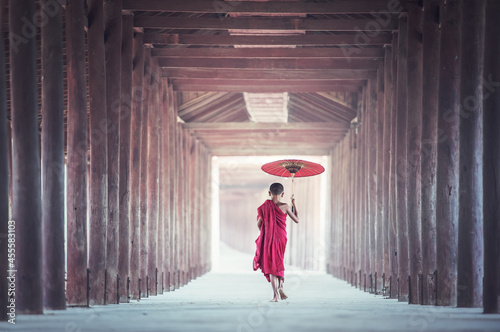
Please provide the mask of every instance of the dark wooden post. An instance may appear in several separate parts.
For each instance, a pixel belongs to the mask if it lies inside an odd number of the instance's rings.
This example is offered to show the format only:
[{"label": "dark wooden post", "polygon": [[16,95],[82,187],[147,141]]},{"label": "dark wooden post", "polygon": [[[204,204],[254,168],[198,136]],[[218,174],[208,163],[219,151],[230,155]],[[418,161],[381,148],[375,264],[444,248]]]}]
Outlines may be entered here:
[{"label": "dark wooden post", "polygon": [[182,204],[183,202],[183,198],[184,164],[183,160],[184,152],[183,145],[182,128],[180,124],[176,122],[176,133],[177,145],[176,149],[178,164],[179,169],[177,175],[178,179],[177,184],[177,189],[178,195],[176,203],[177,213],[177,233],[178,239],[177,243],[178,259],[178,287],[183,287],[184,257],[185,253],[184,246],[184,226],[184,213]]},{"label": "dark wooden post", "polygon": [[[132,170],[131,167],[131,123],[132,111],[133,63],[133,15],[124,15],[122,23],[121,68],[121,94],[120,123],[119,127],[120,135],[120,148],[119,204],[119,242],[118,273],[120,277],[120,285],[119,290],[120,302],[128,302],[127,293],[127,279],[130,275],[131,239],[130,225],[131,209],[131,188],[130,183]],[[130,287],[134,283],[131,280]]]},{"label": "dark wooden post", "polygon": [[172,275],[172,285],[174,289],[178,289],[179,271],[179,216],[178,203],[179,195],[178,190],[179,180],[178,176],[179,172],[177,161],[179,160],[178,148],[179,149],[178,143],[177,124],[177,111],[175,107],[175,95],[172,84],[169,87],[169,94],[171,97],[170,107],[171,105],[171,137],[170,135],[171,141],[170,145],[172,150],[172,155],[171,170],[172,168],[171,177],[172,184],[171,191],[171,206],[173,222],[172,223],[172,243],[171,248],[172,262],[173,262],[171,271]]},{"label": "dark wooden post", "polygon": [[[13,219],[15,223],[16,252],[15,263],[15,268],[16,296],[16,313],[27,314],[43,314],[42,257],[41,190],[39,128],[38,123],[36,53],[36,27],[26,28],[25,18],[33,18],[35,13],[35,0],[11,0],[9,4],[10,60],[12,120],[13,150]],[[28,41],[20,42],[19,38],[23,38]]]},{"label": "dark wooden post", "polygon": [[148,223],[148,270],[150,294],[157,295],[156,284],[157,253],[158,219],[158,161],[158,145],[159,141],[158,132],[158,105],[157,101],[158,91],[158,83],[156,73],[157,69],[157,58],[151,58],[149,68],[145,68],[150,72],[146,75],[147,79],[145,85],[148,92],[148,99],[144,101],[148,104],[148,114],[147,131],[148,135],[147,140],[148,144],[147,148],[148,152],[147,157],[147,195],[148,209],[147,213]]},{"label": "dark wooden post", "polygon": [[140,257],[141,263],[140,267],[141,289],[141,297],[145,297],[149,291],[147,283],[149,281],[150,276],[148,276],[148,251],[149,245],[148,240],[148,200],[147,193],[149,172],[148,167],[148,119],[150,107],[149,100],[149,88],[151,71],[150,67],[151,55],[151,49],[147,47],[144,51],[144,65],[143,96],[142,100],[141,145],[141,169],[140,192]]},{"label": "dark wooden post", "polygon": [[500,107],[500,93],[498,83],[495,87],[491,82],[500,82],[500,63],[497,58],[500,53],[500,43],[498,37],[500,33],[500,25],[498,25],[498,17],[500,17],[500,2],[489,0],[486,8],[484,73],[489,85],[484,86],[483,118],[484,138],[484,168],[483,172],[484,200],[484,268],[483,301],[484,313],[500,313],[500,250],[498,245],[500,241],[500,207],[498,203],[500,199],[500,154],[498,149],[500,140],[500,115],[498,111]]},{"label": "dark wooden post", "polygon": [[383,217],[382,221],[383,239],[383,272],[385,276],[385,283],[382,287],[387,288],[389,277],[391,274],[391,255],[390,236],[393,231],[391,227],[392,212],[391,207],[393,203],[390,198],[390,186],[391,136],[391,125],[392,105],[393,83],[392,60],[392,46],[385,46],[384,73],[384,94],[383,125],[384,128],[382,140],[383,140],[381,153],[383,178],[380,184],[383,188],[382,193]]},{"label": "dark wooden post", "polygon": [[90,243],[89,250],[90,288],[90,297],[89,304],[94,305],[105,304],[105,283],[107,226],[108,210],[106,202],[108,201],[108,184],[107,137],[109,122],[106,106],[106,78],[104,32],[104,5],[103,0],[88,0],[88,17],[89,21],[88,38],[88,57],[90,116],[90,190],[89,196],[90,200]]},{"label": "dark wooden post", "polygon": [[397,58],[399,53],[398,44],[398,33],[394,31],[392,42],[392,59],[391,63],[393,75],[393,87],[391,99],[392,100],[391,123],[391,137],[390,150],[391,155],[389,180],[390,192],[391,212],[389,237],[390,237],[390,262],[391,267],[390,288],[390,298],[397,298],[397,282],[399,269],[397,252],[398,248],[398,235],[397,231],[398,227],[397,210],[397,181],[396,177],[397,151],[397,95],[398,63]]},{"label": "dark wooden post", "polygon": [[[5,41],[4,36],[3,29],[0,28],[0,174],[9,174],[9,138],[7,124],[6,85],[5,54],[4,45]],[[0,249],[2,253],[7,253],[8,247],[9,196],[9,176],[2,176],[0,179]],[[7,279],[9,266],[8,258],[8,254],[3,254],[0,258],[0,321],[5,321],[12,317],[7,315],[10,311],[8,298],[8,283]],[[4,26],[3,25],[6,6],[6,0],[0,1],[0,27]]]},{"label": "dark wooden post", "polygon": [[[361,105],[358,111],[358,120],[361,124],[359,136],[360,138],[360,147],[359,151],[361,158],[360,166],[361,171],[360,186],[360,200],[361,202],[360,207],[361,211],[360,216],[361,220],[360,241],[360,252],[361,250],[360,258],[362,277],[367,273],[367,261],[368,259],[367,254],[368,250],[367,235],[367,226],[368,222],[367,205],[366,180],[367,176],[366,167],[367,154],[366,143],[366,130],[368,121],[366,119],[366,87],[363,88]],[[361,282],[359,283],[362,285],[365,283]]]},{"label": "dark wooden post", "polygon": [[385,63],[380,60],[377,75],[377,109],[375,126],[376,130],[377,140],[376,158],[377,162],[377,213],[375,235],[376,233],[376,259],[374,272],[377,273],[375,282],[377,286],[376,292],[380,291],[384,286],[382,283],[382,278],[384,267],[384,256],[385,226],[384,221],[386,218],[386,210],[387,206],[384,201],[384,156],[383,151],[384,145],[384,134],[387,129],[384,122],[385,104]]},{"label": "dark wooden post", "polygon": [[159,73],[160,71],[158,68],[157,78],[159,83],[158,94],[158,109],[157,113],[158,119],[158,139],[159,143],[158,154],[158,176],[159,180],[158,185],[158,208],[159,206],[158,215],[158,232],[157,230],[158,238],[157,258],[158,266],[158,294],[163,294],[163,288],[165,287],[164,256],[165,227],[164,229],[165,221],[165,206],[164,183],[165,180],[164,175],[164,169],[163,167],[165,154],[164,149],[165,149],[163,131],[163,112],[166,102],[166,96],[163,84],[163,79]]},{"label": "dark wooden post", "polygon": [[411,284],[409,296],[410,303],[416,304],[420,302],[417,290],[417,280],[422,268],[421,243],[421,151],[422,117],[422,94],[423,84],[422,77],[423,73],[422,60],[422,40],[421,27],[422,8],[416,3],[409,4],[408,23],[408,35],[407,80],[408,84],[407,93],[407,195],[407,212],[409,255],[409,275]]},{"label": "dark wooden post", "polygon": [[56,310],[66,309],[65,284],[65,258],[64,239],[65,235],[64,204],[64,174],[65,170],[64,141],[64,120],[63,116],[64,106],[63,101],[64,95],[63,78],[62,7],[53,1],[43,0],[41,9],[49,13],[46,24],[42,26],[42,139],[43,205],[42,211],[43,235],[43,265],[44,304],[45,308]]},{"label": "dark wooden post", "polygon": [[459,213],[457,279],[458,284],[457,301],[457,307],[482,307],[483,267],[483,190],[482,182],[483,163],[483,119],[483,110],[482,106],[483,92],[484,25],[486,0],[470,1],[463,0],[462,5],[463,16],[461,23],[461,55],[460,135],[459,154],[460,162],[459,185]]},{"label": "dark wooden post", "polygon": [[165,203],[167,223],[165,226],[165,242],[164,246],[166,261],[165,259],[166,267],[166,290],[170,291],[173,283],[174,238],[174,229],[175,225],[174,220],[174,207],[173,203],[174,185],[174,179],[173,174],[174,164],[173,155],[174,157],[173,124],[173,116],[172,97],[167,79],[164,80],[166,99],[167,97],[166,106],[163,110],[164,115],[163,124],[162,122],[165,147],[164,149],[165,153],[162,165],[164,171],[165,183],[164,181],[166,199]]},{"label": "dark wooden post", "polygon": [[377,251],[376,225],[378,212],[377,200],[377,162],[376,158],[377,154],[377,81],[374,79],[368,81],[368,91],[369,91],[367,103],[367,119],[366,123],[367,129],[368,170],[368,183],[367,185],[369,201],[368,199],[369,213],[369,262],[369,273],[374,277],[376,271]]},{"label": "dark wooden post", "polygon": [[421,158],[421,228],[423,288],[423,304],[435,304],[434,279],[434,273],[436,269],[436,182],[437,156],[437,141],[439,74],[439,52],[440,46],[439,41],[440,33],[438,16],[439,0],[425,0],[424,4],[423,19],[423,69],[423,79],[424,83],[422,94],[422,135]]},{"label": "dark wooden post", "polygon": [[139,290],[139,281],[141,277],[141,268],[142,264],[141,255],[141,199],[140,191],[142,167],[141,163],[142,149],[142,111],[144,68],[144,58],[143,33],[135,34],[133,46],[134,48],[133,63],[131,104],[131,148],[130,152],[131,156],[130,195],[130,268],[130,292],[132,300],[140,297]]},{"label": "dark wooden post", "polygon": [[457,265],[458,211],[458,155],[459,133],[458,129],[459,111],[460,63],[460,32],[459,25],[461,12],[458,0],[441,1],[441,18],[440,57],[438,120],[438,137],[436,189],[436,214],[436,232],[437,300],[437,305],[448,306],[456,306],[457,282]]},{"label": "dark wooden post", "polygon": [[186,204],[187,172],[187,165],[186,161],[187,155],[187,142],[184,130],[183,130],[181,125],[179,123],[180,149],[181,169],[180,186],[180,190],[181,194],[179,203],[180,207],[181,223],[181,245],[182,249],[181,254],[181,278],[180,285],[183,286],[187,284],[186,275],[188,261],[187,257],[188,253],[187,246],[187,229],[188,219],[186,211]]},{"label": "dark wooden post", "polygon": [[106,289],[106,303],[117,303],[117,282],[119,250],[119,198],[120,166],[120,119],[121,97],[121,76],[121,65],[122,21],[122,4],[121,0],[109,0],[105,2],[105,33],[106,37],[105,44],[106,84],[106,103],[108,122],[107,142],[108,146],[107,156],[108,160],[108,209],[107,232],[106,269],[107,274]]},{"label": "dark wooden post", "polygon": [[87,106],[86,70],[85,47],[85,33],[84,0],[76,0],[68,3],[66,7],[66,44],[68,97],[67,134],[67,237],[67,304],[73,306],[80,306],[87,305],[87,193],[88,179],[87,174],[88,150],[87,135],[88,129]]},{"label": "dark wooden post", "polygon": [[407,109],[407,36],[407,13],[402,13],[399,19],[398,48],[398,63],[397,86],[397,104],[395,110],[397,114],[397,133],[395,162],[396,164],[395,168],[397,204],[397,222],[398,244],[397,248],[398,264],[399,292],[399,301],[408,301],[408,285],[409,267],[407,211]]},{"label": "dark wooden post", "polygon": [[161,145],[160,168],[161,173],[160,177],[161,181],[160,191],[162,196],[161,201],[161,207],[163,223],[162,236],[162,266],[164,287],[163,292],[170,292],[169,282],[170,284],[169,271],[170,257],[169,253],[170,239],[170,200],[169,189],[170,183],[169,170],[170,172],[169,161],[171,155],[169,149],[169,128],[168,126],[170,121],[169,116],[168,79],[162,79],[162,107],[159,113],[161,117],[161,126],[160,133]]}]

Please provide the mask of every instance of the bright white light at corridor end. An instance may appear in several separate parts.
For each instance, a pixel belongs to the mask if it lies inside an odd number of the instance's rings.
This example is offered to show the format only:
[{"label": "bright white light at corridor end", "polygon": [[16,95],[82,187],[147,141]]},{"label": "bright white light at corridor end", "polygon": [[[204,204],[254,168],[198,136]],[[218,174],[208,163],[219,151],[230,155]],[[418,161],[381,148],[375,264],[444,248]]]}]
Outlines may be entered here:
[{"label": "bright white light at corridor end", "polygon": [[244,97],[247,110],[251,118],[252,122],[263,123],[288,123],[288,109],[289,93],[244,93]]}]

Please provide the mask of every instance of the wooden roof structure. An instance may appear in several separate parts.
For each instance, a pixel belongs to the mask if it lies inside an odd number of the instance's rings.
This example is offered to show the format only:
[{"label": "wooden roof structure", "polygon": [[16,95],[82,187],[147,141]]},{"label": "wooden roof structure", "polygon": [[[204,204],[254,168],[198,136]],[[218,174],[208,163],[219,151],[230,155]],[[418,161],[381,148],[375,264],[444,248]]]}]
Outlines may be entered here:
[{"label": "wooden roof structure", "polygon": [[[286,1],[218,1],[214,2],[198,1],[124,0],[123,9],[133,11],[135,28],[144,33],[144,42],[153,46],[151,56],[158,58],[163,77],[167,78],[178,95],[179,116],[189,130],[217,155],[278,154],[326,154],[345,135],[357,113],[358,103],[368,80],[375,79],[378,65],[384,58],[384,45],[390,43],[392,31],[397,28],[397,16],[402,9],[399,5],[389,9],[387,1],[312,1],[308,2]],[[262,123],[252,123],[242,93],[279,93],[289,93],[288,123],[273,125]],[[360,39],[366,39],[366,43],[360,46]]]}]

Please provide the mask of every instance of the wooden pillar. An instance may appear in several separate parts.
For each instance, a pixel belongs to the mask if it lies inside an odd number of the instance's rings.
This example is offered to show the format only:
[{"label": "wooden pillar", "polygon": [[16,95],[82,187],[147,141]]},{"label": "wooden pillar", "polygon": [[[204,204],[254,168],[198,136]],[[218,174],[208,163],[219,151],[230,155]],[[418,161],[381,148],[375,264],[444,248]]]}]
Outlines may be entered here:
[{"label": "wooden pillar", "polygon": [[[360,289],[362,284],[360,276],[360,272],[363,268],[363,263],[362,259],[363,255],[363,249],[362,251],[363,241],[362,233],[364,223],[362,207],[363,185],[363,180],[362,182],[363,174],[362,161],[363,156],[362,151],[362,134],[361,132],[362,128],[359,124],[361,120],[361,114],[359,105],[357,106],[358,112],[357,112],[356,139],[356,151],[357,157],[355,169],[356,171],[356,194],[355,198],[356,202],[356,223],[357,261],[355,273],[357,274],[358,282]],[[333,185],[331,188],[335,188]]]},{"label": "wooden pillar", "polygon": [[189,138],[186,131],[180,125],[180,131],[182,138],[182,154],[183,164],[182,187],[182,198],[181,205],[182,203],[183,221],[183,246],[184,250],[183,261],[183,285],[187,285],[189,281],[189,267],[190,261],[189,257],[190,253],[189,246],[189,240],[190,223],[189,208],[187,204],[187,201],[189,197],[189,169],[190,145]]},{"label": "wooden pillar", "polygon": [[459,111],[460,67],[460,33],[459,24],[461,12],[458,0],[442,0],[440,10],[441,16],[440,61],[438,111],[438,139],[436,185],[436,209],[436,228],[436,253],[437,279],[436,283],[437,293],[437,305],[456,306],[457,276],[457,264],[458,212],[458,156],[459,133],[458,129]]},{"label": "wooden pillar", "polygon": [[130,295],[132,299],[140,298],[139,287],[141,277],[141,268],[142,264],[141,253],[141,193],[140,189],[141,185],[141,175],[143,171],[141,163],[142,159],[142,129],[143,125],[142,112],[144,69],[144,57],[143,36],[142,32],[134,35],[133,50],[133,69],[132,76],[131,109],[130,162],[130,213]]},{"label": "wooden pillar", "polygon": [[106,203],[108,199],[108,171],[107,138],[109,122],[106,106],[106,78],[104,32],[104,0],[88,0],[88,16],[89,22],[88,37],[88,57],[90,116],[90,208],[91,212],[90,219],[90,244],[89,248],[90,290],[90,305],[105,304],[105,281],[108,207]]},{"label": "wooden pillar", "polygon": [[399,19],[398,48],[398,63],[397,86],[397,102],[395,110],[397,114],[397,133],[395,163],[396,188],[397,202],[397,222],[398,244],[397,248],[398,264],[398,269],[399,301],[408,301],[408,287],[409,265],[407,211],[407,95],[407,36],[407,13],[402,13]]},{"label": "wooden pillar", "polygon": [[[0,174],[9,174],[9,150],[8,146],[10,141],[9,138],[7,125],[6,84],[5,52],[4,47],[5,39],[5,35],[2,28],[0,28]],[[9,209],[9,176],[2,176],[0,179],[0,249],[2,253],[8,253]],[[7,270],[9,269],[8,254],[3,254],[0,258],[0,321],[5,321],[15,316],[8,315],[11,309],[6,307],[10,304],[8,297],[8,283],[7,278],[9,274]],[[6,4],[4,0],[0,1],[0,27],[2,27],[4,19]]]},{"label": "wooden pillar", "polygon": [[160,74],[158,69],[157,77],[159,86],[158,91],[158,109],[157,113],[158,119],[158,139],[159,143],[158,152],[158,179],[159,177],[158,186],[158,237],[157,260],[158,276],[157,274],[158,282],[158,294],[163,294],[165,285],[164,279],[165,279],[164,267],[165,263],[164,251],[165,233],[165,205],[164,184],[165,180],[164,175],[164,169],[163,167],[165,155],[164,148],[165,150],[163,131],[163,125],[164,121],[163,116],[163,111],[166,105],[166,98],[165,87],[163,84],[164,81]]},{"label": "wooden pillar", "polygon": [[390,159],[389,181],[390,191],[390,205],[391,209],[390,216],[389,234],[390,240],[390,265],[391,267],[389,292],[390,290],[390,298],[398,298],[398,273],[399,269],[397,252],[398,248],[397,199],[397,179],[396,175],[397,153],[397,112],[398,114],[397,102],[398,58],[399,52],[398,33],[394,31],[392,42],[392,59],[391,63],[393,76],[393,86],[391,98],[392,103],[392,107],[390,123],[391,128]]},{"label": "wooden pillar", "polygon": [[171,109],[170,114],[170,139],[171,157],[171,173],[170,171],[172,187],[170,192],[171,198],[172,223],[171,240],[171,255],[172,259],[171,270],[172,279],[171,283],[174,290],[179,288],[179,263],[180,265],[179,256],[179,211],[178,207],[179,193],[178,189],[180,168],[179,164],[180,160],[178,151],[179,147],[178,143],[177,122],[177,116],[175,106],[175,99],[172,84],[169,87],[170,104]]},{"label": "wooden pillar", "polygon": [[483,301],[484,313],[500,313],[500,250],[499,246],[500,240],[500,207],[498,203],[500,199],[500,154],[498,149],[500,140],[500,115],[498,111],[500,107],[500,94],[498,82],[500,82],[500,63],[497,58],[500,53],[500,43],[498,37],[500,33],[500,27],[497,21],[500,14],[500,3],[491,0],[487,2],[485,22],[485,45],[484,68],[485,78],[489,83],[484,86],[483,119],[484,141],[484,168],[483,172],[484,200],[484,270]]},{"label": "wooden pillar", "polygon": [[46,24],[42,26],[42,149],[43,195],[44,199],[42,203],[43,261],[44,308],[57,310],[66,309],[65,284],[65,254],[64,243],[65,231],[64,208],[64,179],[65,167],[64,118],[63,114],[64,108],[63,66],[62,23],[62,8],[59,4],[46,0],[42,4],[42,10],[50,14]]},{"label": "wooden pillar", "polygon": [[392,214],[391,208],[393,203],[390,198],[390,187],[391,135],[392,96],[393,92],[392,51],[392,46],[385,46],[384,73],[384,99],[385,97],[383,112],[383,125],[384,129],[382,138],[383,142],[380,157],[382,160],[382,170],[383,176],[380,184],[382,187],[382,203],[384,212],[382,220],[383,242],[383,270],[385,283],[382,287],[386,288],[386,295],[388,295],[387,287],[389,286],[389,278],[391,274],[391,251],[390,238],[392,231],[391,224]]},{"label": "wooden pillar", "polygon": [[407,49],[408,53],[407,62],[407,130],[407,212],[409,255],[409,303],[416,304],[421,302],[418,290],[418,279],[422,269],[421,242],[421,148],[422,122],[422,94],[423,84],[422,77],[423,73],[422,60],[422,39],[421,28],[422,8],[416,3],[409,4],[407,39]]},{"label": "wooden pillar", "polygon": [[[121,67],[121,98],[119,134],[120,136],[120,150],[119,155],[120,159],[119,180],[119,238],[118,273],[120,278],[119,283],[119,292],[120,302],[128,302],[127,291],[127,281],[130,276],[131,243],[131,232],[130,228],[131,224],[131,185],[130,181],[132,176],[131,161],[131,121],[132,113],[133,63],[134,49],[133,40],[133,15],[124,15],[122,23]],[[134,284],[130,280],[130,288]]]},{"label": "wooden pillar", "polygon": [[423,76],[422,107],[422,135],[421,158],[421,231],[422,253],[423,295],[422,303],[428,305],[435,304],[435,295],[434,288],[435,284],[436,256],[436,183],[437,157],[437,139],[439,78],[439,58],[440,46],[439,42],[440,34],[438,15],[439,9],[439,0],[425,0],[424,4],[422,32],[423,44]]},{"label": "wooden pillar", "polygon": [[[32,18],[35,13],[35,0],[11,0],[9,4],[10,58],[13,152],[13,219],[15,223],[16,254],[15,258],[16,306],[16,314],[43,314],[42,257],[42,245],[40,155],[37,95],[36,48],[36,32],[33,26],[29,36],[23,18]],[[20,43],[21,36],[28,40]]]},{"label": "wooden pillar", "polygon": [[181,206],[182,200],[182,182],[183,178],[182,173],[184,164],[182,159],[183,155],[182,142],[181,134],[179,128],[179,124],[176,123],[176,160],[178,161],[176,178],[177,178],[176,184],[177,194],[176,204],[177,214],[177,247],[176,245],[177,253],[176,251],[177,259],[177,269],[176,288],[182,287],[183,258],[184,256],[184,250],[183,245],[184,241],[183,232],[183,218]]},{"label": "wooden pillar", "polygon": [[387,129],[384,122],[385,104],[385,63],[380,60],[377,73],[377,104],[376,121],[375,125],[377,138],[376,157],[377,167],[376,165],[377,183],[377,212],[375,229],[376,241],[376,255],[375,270],[376,276],[375,283],[377,292],[380,292],[384,286],[382,278],[384,267],[384,254],[385,226],[384,221],[386,218],[386,205],[384,201],[384,156],[383,151],[384,145],[384,134]]},{"label": "wooden pillar", "polygon": [[[208,215],[212,215],[212,183],[215,179],[212,178],[212,174],[213,169],[212,162],[212,157],[208,149],[205,149],[206,158],[208,166],[206,169],[205,176],[207,180],[206,183],[206,195],[209,199],[206,200],[206,210]],[[204,247],[206,265],[205,266],[205,273],[211,270],[212,266],[211,262],[212,248],[211,233],[212,235],[212,223],[211,218],[206,218],[205,223],[205,249]]]},{"label": "wooden pillar", "polygon": [[366,119],[366,86],[363,90],[362,97],[363,101],[361,103],[360,109],[358,113],[358,120],[362,123],[360,133],[360,149],[361,161],[360,166],[361,172],[360,189],[361,211],[360,217],[361,219],[361,242],[360,240],[361,255],[360,259],[361,265],[361,276],[360,285],[365,285],[365,276],[368,270],[367,265],[368,258],[367,255],[368,250],[367,233],[368,218],[367,211],[367,204],[366,181],[367,176],[366,167],[367,156],[366,141],[366,130],[368,121]]},{"label": "wooden pillar", "polygon": [[458,284],[457,301],[457,307],[482,307],[483,269],[483,187],[482,183],[483,173],[483,109],[482,105],[483,93],[483,67],[485,10],[486,0],[480,0],[472,2],[463,0],[462,4],[463,15],[461,23],[461,54],[461,84],[460,95],[461,106],[460,110],[459,195],[459,213],[457,279]]},{"label": "wooden pillar", "polygon": [[151,277],[148,274],[149,237],[148,236],[148,179],[149,174],[148,159],[148,145],[149,137],[148,132],[149,114],[150,110],[149,97],[150,92],[149,88],[151,72],[151,49],[147,47],[144,51],[144,69],[143,92],[142,104],[141,139],[141,169],[140,192],[140,257],[141,263],[140,267],[141,289],[141,297],[146,297],[149,293]]},{"label": "wooden pillar", "polygon": [[173,158],[175,155],[175,135],[174,133],[175,129],[174,125],[175,117],[173,103],[173,93],[171,85],[168,84],[168,80],[165,80],[166,84],[168,109],[164,110],[167,114],[167,124],[164,125],[168,130],[166,134],[168,138],[168,157],[165,161],[165,164],[168,168],[168,187],[167,189],[169,209],[168,218],[169,218],[168,229],[169,234],[168,239],[168,248],[166,248],[166,253],[169,257],[168,270],[168,276],[169,280],[168,284],[169,290],[173,290],[175,283],[175,250],[176,246],[175,241],[175,233],[176,227],[175,217],[176,219],[175,210],[175,197],[176,193],[175,188],[175,159]]},{"label": "wooden pillar", "polygon": [[162,154],[160,159],[161,179],[161,185],[160,189],[163,196],[162,200],[163,210],[163,269],[162,269],[164,276],[164,292],[170,292],[170,247],[170,205],[170,174],[169,160],[171,157],[169,142],[170,129],[169,126],[170,121],[169,114],[170,109],[169,106],[168,83],[167,79],[163,79],[162,84],[162,89],[163,99],[162,108],[160,112],[162,117],[161,136],[161,152]]},{"label": "wooden pillar", "polygon": [[66,6],[66,44],[68,113],[67,118],[67,206],[67,304],[71,306],[80,306],[87,305],[87,195],[88,179],[87,175],[88,151],[88,130],[86,77],[84,0],[76,0],[69,2]]},{"label": "wooden pillar", "polygon": [[108,146],[107,156],[108,160],[108,209],[107,232],[106,267],[107,276],[106,289],[106,303],[119,303],[117,291],[118,275],[119,243],[119,198],[120,166],[120,119],[121,97],[121,78],[122,10],[122,5],[121,0],[110,0],[105,2],[105,33],[106,37],[105,44],[106,86],[106,103],[108,122],[107,142]]},{"label": "wooden pillar", "polygon": [[[368,81],[368,93],[367,123],[366,121],[369,133],[367,137],[368,159],[368,171],[369,223],[369,245],[370,258],[369,273],[371,277],[372,284],[370,286],[374,287],[374,280],[376,269],[376,261],[378,260],[377,241],[376,234],[378,209],[377,202],[377,158],[377,81],[374,79]],[[375,290],[372,287],[372,292]]]},{"label": "wooden pillar", "polygon": [[148,207],[147,211],[148,225],[147,231],[148,233],[148,271],[150,295],[157,295],[157,281],[156,277],[157,259],[158,218],[158,167],[159,163],[158,154],[159,141],[158,132],[158,105],[157,101],[158,93],[158,86],[159,82],[155,73],[158,71],[157,62],[157,58],[151,58],[145,85],[148,92],[148,118],[147,129],[148,135],[147,140],[148,144],[147,149],[147,195]]}]

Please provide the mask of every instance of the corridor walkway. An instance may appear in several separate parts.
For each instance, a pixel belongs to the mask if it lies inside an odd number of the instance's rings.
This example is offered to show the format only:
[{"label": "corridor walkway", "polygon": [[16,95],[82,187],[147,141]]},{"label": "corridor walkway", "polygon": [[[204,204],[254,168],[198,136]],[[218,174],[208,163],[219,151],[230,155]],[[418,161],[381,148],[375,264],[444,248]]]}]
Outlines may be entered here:
[{"label": "corridor walkway", "polygon": [[[48,311],[42,316],[19,316],[15,326],[0,322],[0,331],[62,331],[66,332],[107,331],[245,331],[385,331],[500,331],[500,315],[481,315],[482,309],[460,309],[410,305],[361,292],[342,282],[322,273],[303,273],[299,271],[285,275],[285,288],[290,299],[276,303],[267,302],[271,297],[271,288],[260,272],[244,272],[231,262],[237,262],[234,252],[228,258],[226,250],[222,250],[226,256],[221,261],[220,271],[227,271],[231,266],[234,272],[211,272],[177,291],[127,304],[112,305],[89,308],[70,308],[64,312]],[[251,261],[248,255],[238,254],[239,262]]]}]

